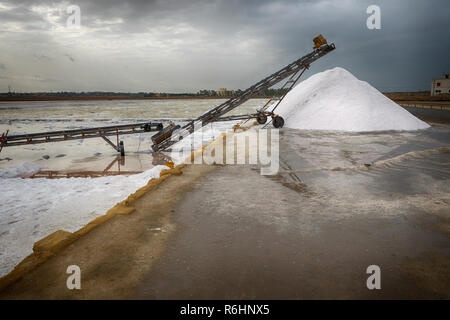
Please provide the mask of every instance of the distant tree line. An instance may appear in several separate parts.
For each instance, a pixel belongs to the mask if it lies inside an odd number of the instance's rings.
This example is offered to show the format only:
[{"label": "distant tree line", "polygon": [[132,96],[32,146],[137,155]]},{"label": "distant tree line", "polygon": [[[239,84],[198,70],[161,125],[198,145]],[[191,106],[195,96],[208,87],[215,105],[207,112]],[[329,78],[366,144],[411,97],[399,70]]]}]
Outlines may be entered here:
[{"label": "distant tree line", "polygon": [[[194,93],[185,92],[187,93],[143,92],[132,93],[128,92],[111,92],[101,91],[79,92],[64,91],[52,92],[27,92],[22,93],[16,92],[8,92],[0,93],[0,96],[7,97],[7,96],[24,97],[91,97],[114,96],[122,96],[132,98],[140,98],[179,97],[230,97],[239,95],[243,92],[242,89],[226,91],[225,95],[223,93],[219,95],[217,91],[204,89]],[[266,89],[257,95],[261,97],[266,97],[279,96],[285,93],[287,89]]]}]

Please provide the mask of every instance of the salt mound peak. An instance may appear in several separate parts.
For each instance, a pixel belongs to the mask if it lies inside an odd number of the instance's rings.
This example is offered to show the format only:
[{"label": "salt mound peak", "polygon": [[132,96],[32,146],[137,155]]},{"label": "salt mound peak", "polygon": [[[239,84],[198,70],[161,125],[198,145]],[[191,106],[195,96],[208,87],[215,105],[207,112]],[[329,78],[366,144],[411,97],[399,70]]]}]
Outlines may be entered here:
[{"label": "salt mound peak", "polygon": [[316,74],[295,86],[286,96],[275,111],[284,118],[286,127],[297,129],[324,130],[362,132],[395,130],[396,131],[425,129],[431,126],[414,116],[366,82],[358,79],[348,71],[340,67],[336,67]]}]

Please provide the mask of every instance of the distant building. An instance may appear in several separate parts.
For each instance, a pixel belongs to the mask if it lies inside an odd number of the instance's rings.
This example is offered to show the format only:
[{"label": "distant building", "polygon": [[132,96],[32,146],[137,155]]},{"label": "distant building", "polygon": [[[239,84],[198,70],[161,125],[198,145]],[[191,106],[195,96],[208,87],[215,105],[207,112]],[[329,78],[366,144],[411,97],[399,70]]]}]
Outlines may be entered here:
[{"label": "distant building", "polygon": [[218,96],[226,96],[227,94],[227,89],[225,88],[220,88],[216,91]]},{"label": "distant building", "polygon": [[431,91],[431,95],[434,96],[445,93],[450,94],[450,79],[449,74],[445,74],[443,78],[441,79],[433,79],[432,82]]},{"label": "distant building", "polygon": [[220,88],[216,91],[218,96],[233,96],[235,94],[235,90],[228,90],[225,88]]}]

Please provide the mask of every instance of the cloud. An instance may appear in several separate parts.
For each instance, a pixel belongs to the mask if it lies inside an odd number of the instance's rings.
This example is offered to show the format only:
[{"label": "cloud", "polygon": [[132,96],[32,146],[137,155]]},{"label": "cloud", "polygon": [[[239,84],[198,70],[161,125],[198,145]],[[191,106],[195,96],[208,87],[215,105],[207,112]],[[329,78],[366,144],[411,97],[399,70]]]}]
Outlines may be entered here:
[{"label": "cloud", "polygon": [[[450,69],[450,62],[446,54],[450,48],[446,33],[450,8],[446,0],[421,1],[417,0],[380,1],[382,30],[368,30],[366,26],[366,8],[374,1],[368,0],[302,0],[271,1],[267,0],[197,0],[190,1],[160,0],[147,1],[141,0],[77,0],[75,4],[81,7],[81,30],[71,30],[66,27],[68,1],[40,0],[0,0],[0,43],[10,44],[2,53],[2,60],[12,72],[31,75],[40,74],[43,79],[63,79],[59,82],[48,81],[48,90],[165,91],[192,91],[222,87],[243,89],[311,50],[313,37],[320,33],[336,44],[337,50],[312,65],[308,75],[336,66],[343,67],[382,90],[391,91],[428,89],[431,79]],[[17,84],[25,90],[35,90],[31,81]],[[45,81],[40,81],[40,88],[46,88]]]}]

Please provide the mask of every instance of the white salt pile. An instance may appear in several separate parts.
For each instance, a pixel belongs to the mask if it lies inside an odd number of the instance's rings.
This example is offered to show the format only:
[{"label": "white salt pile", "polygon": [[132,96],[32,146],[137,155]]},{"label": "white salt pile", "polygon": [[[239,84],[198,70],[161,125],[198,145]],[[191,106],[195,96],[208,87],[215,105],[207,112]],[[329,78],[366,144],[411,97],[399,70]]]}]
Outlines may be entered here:
[{"label": "white salt pile", "polygon": [[398,130],[416,130],[428,128],[430,126],[414,116],[391,100],[386,97],[376,89],[366,82],[359,80],[346,70],[342,68],[334,68],[314,75],[300,83],[289,92],[275,111],[285,119],[285,127],[297,129],[346,131],[360,132]]}]

